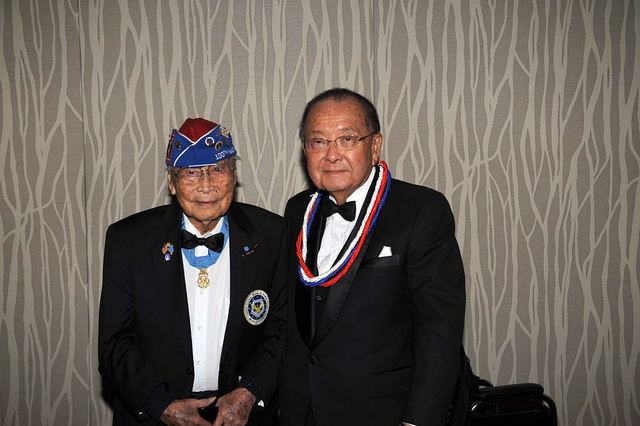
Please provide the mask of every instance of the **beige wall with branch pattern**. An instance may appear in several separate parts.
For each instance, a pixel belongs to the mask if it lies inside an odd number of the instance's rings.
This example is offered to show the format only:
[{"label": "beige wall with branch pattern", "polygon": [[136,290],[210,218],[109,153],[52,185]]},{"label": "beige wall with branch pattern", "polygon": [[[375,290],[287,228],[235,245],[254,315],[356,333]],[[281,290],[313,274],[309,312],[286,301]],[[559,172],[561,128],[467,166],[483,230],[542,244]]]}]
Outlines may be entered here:
[{"label": "beige wall with branch pattern", "polygon": [[640,286],[639,282],[640,212],[640,4],[634,0],[377,0],[201,1],[7,0],[0,5],[1,187],[0,398],[0,424],[110,424],[111,415],[102,395],[96,357],[97,312],[106,226],[121,217],[168,201],[163,162],[168,133],[187,117],[202,116],[222,123],[231,130],[241,157],[239,198],[282,214],[287,198],[307,186],[296,133],[303,106],[317,92],[337,85],[352,88],[369,97],[379,109],[385,142],[382,155],[395,177],[440,189],[450,200],[457,220],[457,236],[464,256],[468,293],[465,345],[476,371],[496,384],[538,381],[557,402],[561,425],[640,425]]}]

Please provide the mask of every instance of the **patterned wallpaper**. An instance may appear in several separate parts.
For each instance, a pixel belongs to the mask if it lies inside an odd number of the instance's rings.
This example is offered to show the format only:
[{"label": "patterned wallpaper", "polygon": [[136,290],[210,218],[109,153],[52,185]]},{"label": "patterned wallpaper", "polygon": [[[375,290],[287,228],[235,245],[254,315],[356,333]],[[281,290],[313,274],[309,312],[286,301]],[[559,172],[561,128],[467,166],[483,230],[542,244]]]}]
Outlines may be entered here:
[{"label": "patterned wallpaper", "polygon": [[495,384],[538,381],[558,405],[560,425],[640,425],[640,265],[640,142],[640,5],[635,0],[325,0],[182,1],[6,0],[0,5],[1,193],[0,392],[0,424],[110,424],[111,416],[97,371],[96,338],[104,236],[108,224],[131,213],[167,202],[163,160],[169,132],[187,117],[202,116],[222,123],[232,131],[241,157],[239,198],[282,214],[287,198],[307,186],[296,131],[304,103],[322,89],[341,85],[362,92],[378,106],[385,140],[383,155],[395,177],[442,190],[453,205],[467,276],[468,305],[465,344],[475,370]]}]

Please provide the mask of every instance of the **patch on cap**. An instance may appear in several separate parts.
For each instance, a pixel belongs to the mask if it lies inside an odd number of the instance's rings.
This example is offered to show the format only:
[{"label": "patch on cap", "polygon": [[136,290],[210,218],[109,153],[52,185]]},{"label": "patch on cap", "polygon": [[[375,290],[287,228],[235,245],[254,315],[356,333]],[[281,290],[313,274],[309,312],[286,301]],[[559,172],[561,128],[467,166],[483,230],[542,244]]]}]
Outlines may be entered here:
[{"label": "patch on cap", "polygon": [[192,119],[188,118],[178,130],[173,130],[170,136],[166,154],[166,165],[177,167],[202,167],[220,162],[237,154],[232,142],[231,134],[224,126],[201,118]]}]

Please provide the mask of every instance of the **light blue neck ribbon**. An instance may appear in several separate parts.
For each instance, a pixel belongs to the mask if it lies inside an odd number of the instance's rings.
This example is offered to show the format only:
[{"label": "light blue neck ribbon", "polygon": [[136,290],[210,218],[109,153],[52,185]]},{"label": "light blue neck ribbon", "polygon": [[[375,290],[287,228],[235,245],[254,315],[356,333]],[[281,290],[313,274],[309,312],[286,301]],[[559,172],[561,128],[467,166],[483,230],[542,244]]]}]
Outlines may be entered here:
[{"label": "light blue neck ribbon", "polygon": [[[191,249],[182,248],[182,253],[190,265],[199,269],[205,269],[216,263],[225,247],[229,238],[229,226],[226,214],[222,219],[223,221],[221,228],[221,232],[224,236],[224,240],[222,250],[219,252],[208,250],[208,254],[205,256],[195,256],[195,248]],[[182,217],[182,229],[185,229],[184,216]]]}]

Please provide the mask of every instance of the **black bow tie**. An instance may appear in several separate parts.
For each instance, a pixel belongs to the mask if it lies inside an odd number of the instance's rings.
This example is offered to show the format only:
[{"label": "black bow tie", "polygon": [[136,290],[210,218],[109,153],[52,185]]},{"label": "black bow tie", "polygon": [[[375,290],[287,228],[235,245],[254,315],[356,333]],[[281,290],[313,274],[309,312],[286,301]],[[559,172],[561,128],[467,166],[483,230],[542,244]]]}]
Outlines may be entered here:
[{"label": "black bow tie", "polygon": [[345,220],[350,222],[354,220],[356,211],[356,205],[355,201],[350,201],[343,204],[339,205],[327,198],[322,205],[322,211],[323,215],[327,218],[335,213],[339,213]]},{"label": "black bow tie", "polygon": [[196,247],[201,245],[205,246],[210,250],[220,253],[223,247],[224,241],[224,233],[218,233],[205,238],[199,238],[194,235],[183,229],[180,235],[180,243],[182,247],[188,249],[192,249]]}]

